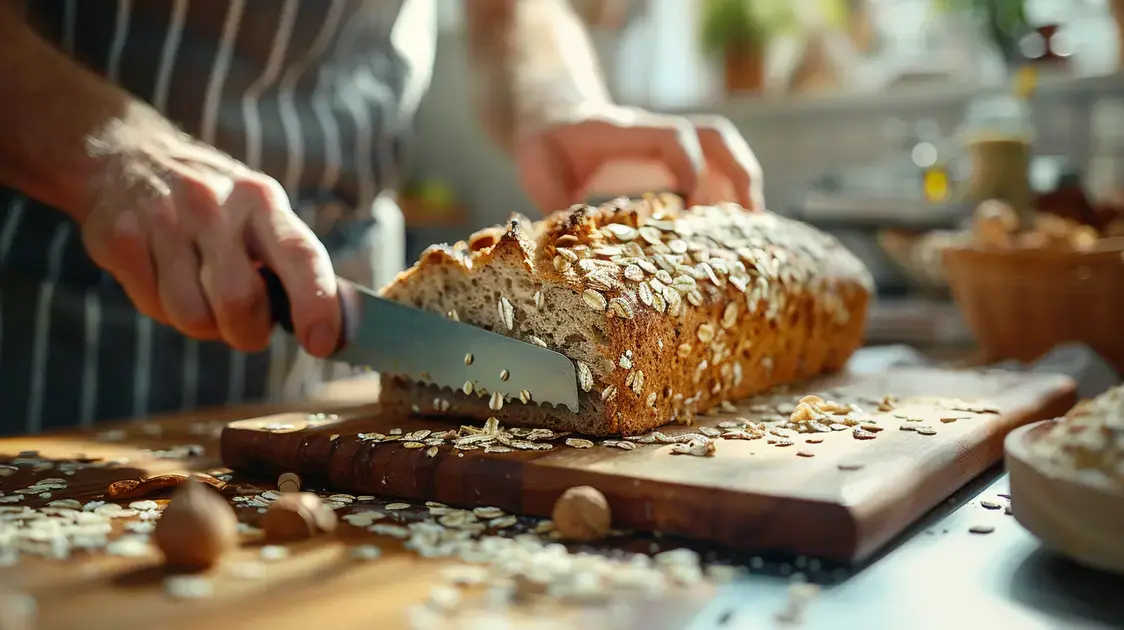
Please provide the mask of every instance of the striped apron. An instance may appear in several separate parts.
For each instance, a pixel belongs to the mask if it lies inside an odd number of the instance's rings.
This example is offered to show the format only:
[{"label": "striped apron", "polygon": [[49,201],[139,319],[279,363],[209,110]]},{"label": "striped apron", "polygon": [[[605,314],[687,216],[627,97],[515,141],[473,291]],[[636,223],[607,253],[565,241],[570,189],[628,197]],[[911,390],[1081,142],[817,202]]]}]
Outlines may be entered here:
[{"label": "striped apron", "polygon": [[[385,283],[404,266],[404,221],[393,199],[410,122],[430,79],[436,42],[436,0],[38,0],[27,3],[29,19],[42,35],[78,61],[146,101],[187,132],[279,180],[291,196],[294,208],[325,243],[340,274],[372,287]],[[218,343],[198,342],[137,313],[116,281],[93,265],[83,249],[77,225],[66,216],[11,189],[0,187],[0,434],[28,433],[203,406],[289,398],[345,370],[303,354],[291,339],[277,333],[267,351],[243,354]]]}]

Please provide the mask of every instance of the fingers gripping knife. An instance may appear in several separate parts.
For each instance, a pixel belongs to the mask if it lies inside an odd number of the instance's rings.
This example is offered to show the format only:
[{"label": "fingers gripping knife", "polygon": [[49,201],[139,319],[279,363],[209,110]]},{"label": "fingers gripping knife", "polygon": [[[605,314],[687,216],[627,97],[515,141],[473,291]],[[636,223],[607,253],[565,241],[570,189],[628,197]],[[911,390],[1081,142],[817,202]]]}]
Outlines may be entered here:
[{"label": "fingers gripping knife", "polygon": [[[342,321],[340,341],[330,359],[455,390],[463,390],[466,383],[473,383],[473,391],[503,394],[505,401],[520,400],[522,392],[529,392],[533,402],[563,405],[575,413],[578,409],[578,386],[575,366],[567,357],[551,350],[382,298],[370,291],[343,279],[338,279]],[[279,278],[269,270],[262,270],[273,320],[290,334],[294,332],[289,298]]]}]

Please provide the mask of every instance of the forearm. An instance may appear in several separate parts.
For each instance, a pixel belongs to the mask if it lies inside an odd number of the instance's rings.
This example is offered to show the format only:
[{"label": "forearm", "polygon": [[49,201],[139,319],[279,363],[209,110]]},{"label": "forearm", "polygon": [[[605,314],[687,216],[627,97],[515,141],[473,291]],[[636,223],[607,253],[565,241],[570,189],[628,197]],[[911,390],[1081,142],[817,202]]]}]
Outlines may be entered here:
[{"label": "forearm", "polygon": [[469,45],[476,76],[476,102],[485,126],[502,146],[510,149],[519,125],[567,115],[569,111],[583,107],[607,104],[611,100],[589,36],[566,0],[465,0],[469,31]]},{"label": "forearm", "polygon": [[0,102],[0,184],[15,188],[80,220],[89,210],[90,201],[89,182],[96,176],[101,158],[95,138],[114,121],[128,118],[132,109],[147,110],[126,93],[78,65],[41,38],[25,21],[21,1],[0,0],[0,80],[4,95]]}]

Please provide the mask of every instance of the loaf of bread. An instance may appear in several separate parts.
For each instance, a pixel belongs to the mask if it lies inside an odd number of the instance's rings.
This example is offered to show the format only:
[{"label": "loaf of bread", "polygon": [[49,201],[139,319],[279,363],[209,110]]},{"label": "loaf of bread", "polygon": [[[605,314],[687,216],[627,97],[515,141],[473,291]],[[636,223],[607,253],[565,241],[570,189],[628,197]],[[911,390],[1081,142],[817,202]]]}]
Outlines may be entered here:
[{"label": "loaf of bread", "polygon": [[415,413],[484,419],[495,415],[502,423],[598,435],[635,435],[672,422],[691,424],[694,415],[779,385],[840,368],[861,343],[873,282],[863,264],[832,237],[806,225],[768,212],[751,212],[733,204],[684,208],[678,197],[668,195],[631,201],[624,198],[598,207],[576,206],[536,222],[514,215],[507,225],[478,231],[467,242],[429,247],[417,263],[380,291],[384,297],[553,349],[576,361],[580,386],[580,411],[514,400],[493,411],[487,397],[444,390],[383,375],[381,401],[389,405],[410,405]]}]

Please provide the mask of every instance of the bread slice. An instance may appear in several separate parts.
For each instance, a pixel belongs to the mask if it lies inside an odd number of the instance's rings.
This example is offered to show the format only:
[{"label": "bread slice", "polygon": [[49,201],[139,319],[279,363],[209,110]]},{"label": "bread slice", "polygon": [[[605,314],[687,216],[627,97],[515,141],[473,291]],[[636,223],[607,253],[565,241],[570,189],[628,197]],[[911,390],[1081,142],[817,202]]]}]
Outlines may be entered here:
[{"label": "bread slice", "polygon": [[481,230],[465,242],[429,247],[416,264],[380,291],[384,297],[557,350],[577,363],[581,391],[579,412],[514,400],[493,412],[486,395],[456,393],[383,375],[381,400],[388,405],[410,405],[416,413],[484,419],[495,415],[502,423],[595,435],[638,434],[672,422],[690,424],[694,415],[778,385],[840,368],[860,345],[874,282],[861,262],[832,237],[809,226],[768,212],[751,212],[732,204],[684,209],[677,196],[668,195],[631,201],[624,198],[598,207],[575,206],[536,223],[517,215],[505,226]]}]

